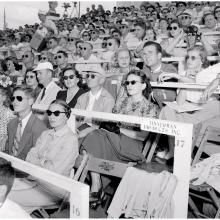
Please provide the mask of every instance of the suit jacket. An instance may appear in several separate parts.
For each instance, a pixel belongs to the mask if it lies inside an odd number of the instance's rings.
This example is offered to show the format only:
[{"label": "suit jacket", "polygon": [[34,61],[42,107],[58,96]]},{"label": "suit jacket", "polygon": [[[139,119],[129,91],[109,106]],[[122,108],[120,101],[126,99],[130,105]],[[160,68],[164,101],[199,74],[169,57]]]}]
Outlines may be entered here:
[{"label": "suit jacket", "polygon": [[55,101],[58,91],[62,90],[61,89],[56,83],[52,81],[50,87],[46,89],[45,94],[42,100],[41,101],[42,92],[43,94],[43,89],[42,89],[37,98],[35,102],[35,104],[41,104],[45,105],[49,107],[49,106],[54,99]]},{"label": "suit jacket", "polygon": [[[93,107],[93,111],[106,112],[112,112],[112,110],[114,106],[115,101],[111,94],[106,90],[107,89],[102,88],[102,91],[100,96],[98,100],[95,100],[94,106]],[[76,109],[80,109],[85,110],[88,104],[89,100],[89,92],[83,94],[78,98],[77,103],[75,107]]]},{"label": "suit jacket", "polygon": [[[17,157],[21,159],[25,160],[27,154],[32,147],[34,147],[38,138],[44,130],[48,130],[45,124],[33,114],[32,114],[27,123],[24,129],[19,146],[18,153]],[[19,119],[16,117],[9,122],[7,126],[8,132],[8,138],[6,142],[5,148],[5,152],[9,154],[10,155],[12,155],[12,149],[14,144],[14,140],[18,125]]]}]

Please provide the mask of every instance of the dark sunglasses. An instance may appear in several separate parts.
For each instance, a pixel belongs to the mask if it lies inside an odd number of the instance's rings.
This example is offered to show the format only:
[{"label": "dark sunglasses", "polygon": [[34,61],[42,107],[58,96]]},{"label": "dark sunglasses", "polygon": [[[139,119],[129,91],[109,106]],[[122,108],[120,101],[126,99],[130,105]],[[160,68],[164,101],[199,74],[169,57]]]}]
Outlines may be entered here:
[{"label": "dark sunglasses", "polygon": [[124,84],[126,86],[131,85],[129,84],[134,85],[140,81],[131,80],[133,81],[125,81]]},{"label": "dark sunglasses", "polygon": [[188,17],[190,16],[183,16],[182,15],[181,20],[186,19],[190,18]]},{"label": "dark sunglasses", "polygon": [[72,42],[76,39],[71,38],[68,38],[68,42]]},{"label": "dark sunglasses", "polygon": [[23,98],[22,96],[12,96],[11,99],[12,103],[13,101],[14,103],[15,99],[20,102],[22,102]]},{"label": "dark sunglasses", "polygon": [[91,31],[91,34],[95,34],[97,33],[93,31],[92,33]]},{"label": "dark sunglasses", "polygon": [[86,47],[82,47],[79,49],[86,51],[88,49]]},{"label": "dark sunglasses", "polygon": [[196,57],[194,56],[188,56],[187,54],[186,59],[186,60],[191,59],[192,61],[196,60]]},{"label": "dark sunglasses", "polygon": [[63,57],[61,56],[55,56],[54,59],[58,59],[57,58],[61,59]]},{"label": "dark sunglasses", "polygon": [[175,26],[171,27],[170,27],[167,29],[171,31],[172,30],[177,30],[179,28]]},{"label": "dark sunglasses", "polygon": [[74,79],[75,77],[75,75],[72,75],[68,76],[64,76],[63,78],[64,80],[68,80],[68,77],[70,79]]},{"label": "dark sunglasses", "polygon": [[114,45],[110,42],[108,43],[106,44],[110,46]]},{"label": "dark sunglasses", "polygon": [[40,57],[40,60],[44,60],[44,61],[48,58],[46,57]]},{"label": "dark sunglasses", "polygon": [[49,41],[49,44],[53,44],[53,42],[51,41]]},{"label": "dark sunglasses", "polygon": [[149,22],[154,22],[154,20],[149,20]]},{"label": "dark sunglasses", "polygon": [[195,6],[200,6],[202,4],[196,3]]},{"label": "dark sunglasses", "polygon": [[22,55],[23,60],[24,58],[28,58],[30,56],[26,55]]},{"label": "dark sunglasses", "polygon": [[62,112],[58,110],[53,112],[49,110],[46,111],[46,112],[48,116],[51,116],[53,113],[57,118],[61,113],[65,113],[67,112]]},{"label": "dark sunglasses", "polygon": [[97,75],[91,74],[86,74],[86,78],[89,78],[94,79],[96,76]]},{"label": "dark sunglasses", "polygon": [[28,76],[27,74],[25,77],[27,80],[28,78],[33,79],[35,77],[32,75]]},{"label": "dark sunglasses", "polygon": [[120,26],[119,29],[125,29],[127,27],[123,25],[124,26]]},{"label": "dark sunglasses", "polygon": [[174,20],[171,18],[167,18],[167,20]]},{"label": "dark sunglasses", "polygon": [[218,11],[215,11],[215,13],[219,13],[220,11],[220,10],[216,10]]}]

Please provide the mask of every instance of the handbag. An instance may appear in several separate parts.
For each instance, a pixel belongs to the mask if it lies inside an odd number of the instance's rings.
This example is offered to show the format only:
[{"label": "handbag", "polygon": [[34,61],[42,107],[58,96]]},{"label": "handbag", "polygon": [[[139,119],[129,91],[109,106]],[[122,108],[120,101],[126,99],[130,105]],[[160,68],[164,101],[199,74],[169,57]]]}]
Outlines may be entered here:
[{"label": "handbag", "polygon": [[120,134],[120,128],[116,122],[104,121],[105,122],[101,122],[99,126],[99,129],[103,129],[108,131],[111,132],[118,134]]}]

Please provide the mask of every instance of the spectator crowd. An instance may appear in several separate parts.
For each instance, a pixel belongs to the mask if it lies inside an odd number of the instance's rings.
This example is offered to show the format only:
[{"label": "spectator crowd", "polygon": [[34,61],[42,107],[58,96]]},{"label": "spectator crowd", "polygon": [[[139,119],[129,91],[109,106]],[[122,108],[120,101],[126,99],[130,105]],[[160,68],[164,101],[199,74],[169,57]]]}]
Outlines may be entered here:
[{"label": "spectator crowd", "polygon": [[[197,126],[202,125],[200,136],[205,131],[207,120],[219,117],[220,113],[219,95],[215,92],[220,83],[220,2],[208,1],[191,1],[179,2],[143,2],[138,9],[134,5],[122,7],[114,7],[112,11],[104,9],[101,4],[96,8],[95,4],[86,9],[86,13],[78,17],[68,17],[60,18],[56,12],[57,2],[49,2],[49,12],[41,8],[38,12],[39,22],[32,25],[21,26],[17,29],[8,29],[0,30],[0,151],[57,173],[68,176],[79,154],[91,154],[95,157],[125,163],[132,162],[145,163],[146,157],[142,153],[145,140],[149,133],[141,130],[139,126],[129,123],[109,123],[86,117],[77,117],[76,130],[75,134],[70,128],[67,122],[71,114],[71,109],[76,109],[144,117],[173,121],[191,123],[196,131]],[[63,191],[44,182],[28,177],[16,180],[7,194],[7,199],[17,203],[26,211],[30,213],[37,207],[56,204],[65,195]],[[105,195],[104,189],[108,182],[104,176],[94,172],[90,172],[90,207],[94,209],[105,201]],[[164,136],[160,138],[155,156],[157,163],[172,166],[175,146],[173,137]],[[159,83],[172,82],[181,85],[185,83],[195,85],[194,89],[170,87],[154,87],[152,83]],[[184,108],[187,104],[191,108],[180,112],[176,109]],[[204,90],[197,89],[196,85],[204,85]],[[211,217],[216,210],[212,208]]]}]

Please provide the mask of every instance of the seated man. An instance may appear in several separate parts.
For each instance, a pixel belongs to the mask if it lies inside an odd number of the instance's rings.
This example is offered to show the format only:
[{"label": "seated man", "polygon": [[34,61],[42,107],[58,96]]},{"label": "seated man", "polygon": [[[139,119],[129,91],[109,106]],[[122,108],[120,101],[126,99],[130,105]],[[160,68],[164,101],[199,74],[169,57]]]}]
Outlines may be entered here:
[{"label": "seated man", "polygon": [[[77,109],[81,109],[91,111],[108,112],[112,112],[112,109],[115,101],[111,94],[104,88],[103,89],[103,85],[105,81],[105,72],[99,64],[94,65],[90,68],[86,68],[85,66],[84,72],[86,72],[86,80],[87,84],[90,89],[91,90],[83,94],[78,98],[77,103],[75,107]],[[80,125],[79,128],[79,138],[83,138],[84,137],[90,132],[95,129],[94,128],[94,124],[90,123],[92,122],[90,118],[85,118],[83,122],[87,124],[86,128],[81,130]]]},{"label": "seated man", "polygon": [[5,152],[9,154],[19,158],[25,160],[26,156],[29,151],[36,143],[37,139],[43,131],[47,129],[46,125],[40,120],[32,113],[32,105],[34,101],[34,93],[32,89],[26,86],[20,86],[14,88],[12,99],[12,104],[14,111],[17,115],[17,117],[13,119],[9,122],[7,127],[8,131],[8,138],[5,145]]},{"label": "seated man", "polygon": [[13,167],[12,167],[10,162],[9,162],[3,158],[0,158],[0,204],[0,217],[1,219],[10,218],[31,218],[29,214],[24,211],[19,205],[12,201],[7,198],[8,195],[13,185],[15,174]]}]

